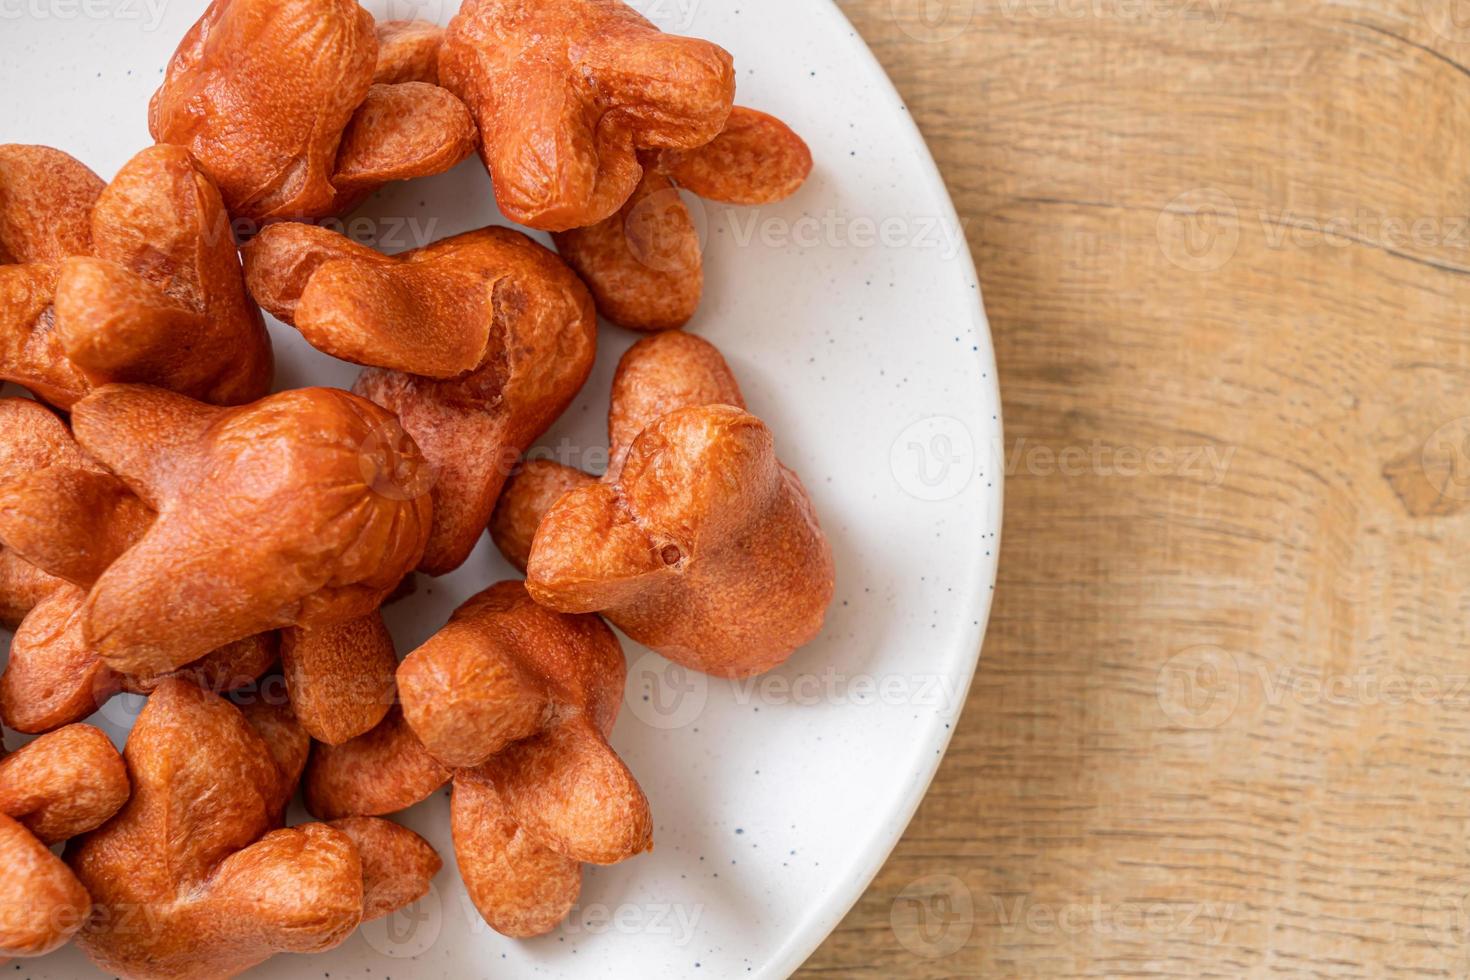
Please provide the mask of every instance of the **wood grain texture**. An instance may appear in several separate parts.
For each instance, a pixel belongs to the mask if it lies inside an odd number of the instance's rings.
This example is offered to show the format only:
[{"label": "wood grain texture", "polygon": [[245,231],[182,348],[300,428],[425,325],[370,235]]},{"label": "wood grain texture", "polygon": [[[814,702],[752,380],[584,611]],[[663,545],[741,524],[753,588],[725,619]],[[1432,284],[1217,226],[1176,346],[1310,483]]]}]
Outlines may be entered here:
[{"label": "wood grain texture", "polygon": [[980,672],[944,766],[906,837],[863,899],[799,976],[926,978],[973,976],[1462,977],[1470,968],[1470,330],[1470,6],[1437,0],[841,0],[889,71],[936,154],[973,244],[998,353],[1007,424],[1007,509],[997,597]]}]

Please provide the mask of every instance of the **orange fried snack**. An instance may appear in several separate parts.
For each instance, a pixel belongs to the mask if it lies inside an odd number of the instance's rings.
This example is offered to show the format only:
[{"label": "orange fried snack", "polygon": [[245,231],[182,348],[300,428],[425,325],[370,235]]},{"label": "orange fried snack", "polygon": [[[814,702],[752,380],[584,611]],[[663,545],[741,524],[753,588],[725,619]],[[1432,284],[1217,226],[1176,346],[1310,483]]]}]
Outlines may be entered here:
[{"label": "orange fried snack", "polygon": [[280,224],[265,231],[245,249],[246,278],[253,296],[277,317],[296,326],[313,345],[335,356],[373,366],[362,374],[353,390],[396,414],[406,435],[418,444],[432,468],[433,528],[420,570],[438,576],[461,565],[478,540],[516,458],[566,409],[590,373],[596,346],[595,310],[584,285],[554,254],[517,232],[503,228],[482,228],[391,259],[324,229]]},{"label": "orange fried snack", "polygon": [[614,214],[635,190],[642,171],[636,152],[641,149],[691,149],[709,143],[726,127],[735,91],[733,60],[726,51],[706,41],[664,34],[621,0],[467,0],[450,24],[439,55],[439,82],[459,97],[475,115],[481,157],[491,175],[499,208],[509,219],[537,229],[559,231],[596,224]]},{"label": "orange fried snack", "polygon": [[112,817],[127,801],[130,790],[127,772],[117,752],[104,734],[91,726],[75,725],[42,737],[7,757],[0,746],[0,962],[9,957],[43,956],[65,943],[85,922],[93,905],[86,889],[66,865],[51,853],[49,846],[96,828]]},{"label": "orange fried snack", "polygon": [[[0,488],[44,471],[69,472],[92,471],[101,475],[101,467],[84,455],[75,443],[65,422],[45,406],[27,398],[0,398]],[[6,535],[0,530],[0,610],[4,625],[13,630],[30,610],[65,583],[65,579],[44,571],[5,540]],[[47,551],[57,551],[71,563],[95,550],[91,543],[61,532],[51,521],[44,521],[46,526],[26,535]],[[62,506],[50,493],[42,503],[47,508]],[[0,503],[0,523],[4,523],[4,505]]]},{"label": "orange fried snack", "polygon": [[333,745],[340,744],[372,729],[382,720],[394,702],[394,676],[398,663],[394,643],[377,610],[365,616],[337,625],[314,629],[289,628],[282,633],[281,662],[295,716],[314,740]]},{"label": "orange fried snack", "polygon": [[[218,404],[236,404],[261,396],[268,389],[272,372],[271,348],[259,310],[246,297],[231,227],[218,193],[181,148],[154,145],[135,155],[103,190],[85,166],[45,147],[0,146],[0,181],[14,181],[11,192],[0,191],[0,250],[20,264],[0,266],[0,374],[65,409],[95,386],[110,382],[149,383]],[[25,180],[44,180],[57,185],[48,194],[24,186]],[[77,231],[82,202],[87,202],[85,235]],[[35,228],[55,225],[49,236]]]},{"label": "orange fried snack", "polygon": [[377,22],[375,26],[378,50],[373,79],[373,83],[385,85],[411,81],[438,84],[438,58],[445,31],[436,25],[422,20]]},{"label": "orange fried snack", "polygon": [[427,71],[426,57],[399,31],[388,30],[385,61],[372,17],[353,0],[215,0],[181,42],[149,107],[149,130],[158,142],[186,147],[219,188],[232,215],[259,221],[326,216],[346,212],[383,183],[441,172],[471,153],[475,141],[470,113],[453,95],[420,79]]},{"label": "orange fried snack", "polygon": [[283,626],[320,629],[372,614],[422,556],[432,515],[428,495],[384,494],[374,487],[384,470],[411,474],[424,463],[410,440],[386,451],[378,439],[397,424],[388,412],[357,396],[333,389],[311,388],[281,393],[238,408],[216,408],[153,387],[112,385],[97,390],[73,407],[73,430],[83,449],[110,469],[159,516],[145,534],[97,579],[82,609],[84,641],[115,671],[146,676],[166,673],[236,640]]},{"label": "orange fried snack", "polygon": [[371,733],[337,748],[317,747],[307,771],[307,807],[321,819],[355,813],[382,814],[411,806],[453,778],[452,822],[460,871],[471,896],[488,923],[507,936],[526,937],[548,932],[566,916],[580,895],[581,863],[614,864],[651,848],[652,826],[647,800],[634,778],[606,741],[621,703],[626,670],[618,640],[596,616],[564,616],[534,604],[520,582],[500,582],[464,603],[443,629],[408,657],[398,670],[402,707]]},{"label": "orange fried snack", "polygon": [[134,789],[131,801],[109,824],[77,841],[65,857],[99,909],[76,936],[77,943],[101,969],[123,977],[147,980],[236,975],[279,952],[318,952],[339,945],[363,921],[424,893],[439,863],[426,844],[404,828],[378,823],[341,827],[317,823],[279,830],[280,814],[295,782],[289,768],[299,756],[286,740],[287,718],[244,714],[224,700],[179,680],[163,683],[149,699],[128,740],[124,755]]},{"label": "orange fried snack", "polygon": [[405,720],[400,706],[392,706],[382,722],[370,731],[337,746],[320,743],[315,744],[305,773],[304,798],[308,811],[318,819],[329,820],[358,815],[383,816],[402,811],[428,798],[452,778],[452,771],[429,754]]},{"label": "orange fried snack", "polygon": [[617,214],[590,226],[554,234],[557,250],[588,284],[601,315],[624,328],[653,332],[683,327],[697,311],[702,292],[703,276],[700,240],[692,218],[677,190],[680,186],[705,199],[740,205],[774,204],[797,192],[811,171],[812,157],[805,143],[786,124],[767,114],[736,106],[723,133],[701,148],[646,151],[641,158],[646,166],[639,186]]},{"label": "orange fried snack", "polygon": [[[565,613],[600,612],[635,640],[688,667],[720,676],[749,677],[780,664],[819,632],[835,587],[831,553],[799,478],[776,458],[770,428],[746,410],[726,363],[712,345],[679,331],[639,341],[623,358],[614,381],[610,416],[611,468],[601,481],[581,480],[548,463],[523,469],[506,490],[491,532],[510,561],[526,558],[527,587],[534,600]],[[530,532],[530,523],[558,486],[581,483],[554,500]],[[534,533],[529,556],[523,544]]]},{"label": "orange fried snack", "polygon": [[[115,672],[104,664],[82,635],[82,610],[88,590],[107,567],[145,533],[156,516],[121,481],[85,455],[57,415],[32,400],[0,398],[0,539],[13,567],[28,566],[51,585],[25,609],[11,645],[7,666],[0,676],[0,719],[18,731],[33,733],[49,731],[83,719],[120,691],[147,692],[163,677],[135,677]],[[231,690],[253,681],[273,666],[278,654],[274,632],[232,642],[174,673],[212,690]],[[11,596],[6,604],[23,605]]]}]

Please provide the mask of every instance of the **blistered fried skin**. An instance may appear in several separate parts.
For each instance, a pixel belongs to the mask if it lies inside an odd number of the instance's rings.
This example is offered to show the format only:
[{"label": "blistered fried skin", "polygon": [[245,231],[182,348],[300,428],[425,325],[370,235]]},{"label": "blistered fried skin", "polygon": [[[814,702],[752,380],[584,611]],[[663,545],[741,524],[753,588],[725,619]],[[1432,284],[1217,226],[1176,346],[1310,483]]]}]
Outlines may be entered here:
[{"label": "blistered fried skin", "polygon": [[681,408],[704,405],[729,405],[743,410],[746,406],[737,381],[724,358],[712,344],[691,334],[676,332],[638,342],[626,352],[618,365],[611,391],[609,415],[609,467],[603,481],[616,480],[634,442],[644,429],[654,421]]},{"label": "blistered fried skin", "polygon": [[[80,450],[65,423],[53,412],[33,400],[18,398],[0,398],[0,496],[7,496],[11,487],[24,482],[37,491],[26,508],[41,511],[75,510],[89,523],[107,502],[69,496],[65,488],[42,486],[48,481],[35,475],[47,473],[89,484],[95,479],[104,483],[112,478]],[[34,525],[29,514],[10,542],[2,529],[0,534],[0,622],[15,630],[28,612],[67,581],[66,573],[88,563],[117,544],[109,532],[103,532],[101,542],[69,525],[56,524],[37,513]],[[0,525],[7,524],[7,517],[0,513]]]},{"label": "blistered fried skin", "polygon": [[0,813],[0,963],[11,957],[34,957],[46,955],[62,946],[81,926],[91,912],[92,902],[86,890],[64,863],[43,843],[13,819]]},{"label": "blistered fried skin", "polygon": [[404,719],[401,709],[395,705],[380,724],[367,733],[338,746],[315,744],[306,772],[304,792],[307,810],[319,819],[330,820],[351,816],[380,816],[399,812],[429,797],[451,779],[452,771],[430,755]]},{"label": "blistered fried skin", "polygon": [[331,745],[339,745],[376,727],[394,702],[394,674],[398,663],[393,641],[377,610],[368,615],[334,626],[314,630],[286,629],[282,634],[281,661],[294,712],[312,739]]},{"label": "blistered fried skin", "polygon": [[9,144],[0,146],[0,265],[7,264],[58,260],[71,255],[87,254],[91,244],[90,211],[105,183],[87,167],[64,152],[45,146]]},{"label": "blistered fried skin", "polygon": [[8,549],[0,549],[0,626],[13,631],[18,628],[25,616],[50,594],[66,583],[63,579],[49,575]]},{"label": "blistered fried skin", "polygon": [[486,229],[457,236],[392,258],[360,247],[350,249],[300,225],[279,225],[266,230],[245,248],[247,279],[253,292],[272,314],[301,331],[306,340],[321,351],[355,363],[439,378],[454,378],[479,368],[495,354],[496,294],[502,282],[535,274],[511,244],[516,233],[503,229]]},{"label": "blistered fried skin", "polygon": [[30,611],[14,634],[7,666],[0,676],[0,719],[9,727],[24,733],[48,732],[86,718],[120,692],[147,693],[168,677],[183,678],[210,691],[225,692],[247,687],[273,667],[279,655],[276,633],[267,633],[230,643],[175,671],[159,676],[130,676],[110,669],[85,639],[83,629],[86,591],[64,582]]},{"label": "blistered fried skin", "polygon": [[51,574],[79,586],[90,587],[112,562],[141,538],[153,521],[155,515],[115,476],[89,468],[56,464],[0,484],[0,543]]},{"label": "blistered fried skin", "polygon": [[[747,677],[777,666],[819,632],[834,589],[831,552],[798,477],[776,459],[770,429],[743,409],[733,376],[713,346],[677,331],[644,339],[626,354],[614,382],[610,419],[611,465],[602,481],[577,487],[559,497],[539,520],[527,565],[527,588],[536,601],[566,613],[600,612],[631,637],[686,666],[720,676]],[[551,495],[538,485],[549,477],[534,473],[531,486],[506,490],[512,501],[493,530],[512,560],[518,558],[537,504]]]},{"label": "blistered fried skin", "polygon": [[61,269],[60,261],[37,261],[13,265],[0,265],[0,379],[21,385],[49,403],[66,408],[92,388],[92,382],[81,369],[66,357],[56,330],[53,300]]},{"label": "blistered fried skin", "polygon": [[180,146],[152,146],[133,156],[100,195],[91,214],[92,257],[74,257],[63,261],[55,298],[56,328],[64,353],[98,385],[107,381],[149,383],[218,404],[238,404],[258,398],[269,389],[273,367],[271,348],[259,310],[246,295],[229,218],[219,193]]},{"label": "blistered fried skin", "polygon": [[[427,87],[369,98],[375,81],[422,81],[426,56],[400,31],[389,35],[390,54],[379,80],[380,50],[373,20],[354,0],[216,0],[182,40],[149,107],[149,128],[156,141],[186,147],[218,186],[232,215],[261,221],[325,216],[344,212],[373,189],[361,159],[373,143],[396,144],[398,152],[377,159],[388,179],[423,176],[446,169],[471,151],[473,124],[463,106],[445,108],[447,97]],[[384,99],[398,108],[386,115],[371,104]]]},{"label": "blistered fried skin", "polygon": [[639,155],[646,169],[638,188],[618,213],[596,225],[555,234],[557,250],[590,286],[600,314],[615,324],[634,330],[656,332],[681,327],[691,319],[699,306],[703,284],[701,245],[694,223],[677,190],[681,187],[703,198],[742,206],[775,203],[795,193],[809,176],[813,164],[808,147],[786,124],[768,114],[736,106],[721,136],[699,148],[648,150]]},{"label": "blistered fried skin", "polygon": [[579,273],[593,294],[600,314],[615,324],[631,329],[654,332],[682,327],[696,313],[702,293],[703,277],[699,237],[691,217],[674,184],[663,174],[647,171],[631,197],[616,214],[592,226],[554,234],[557,252]]},{"label": "blistered fried skin", "polygon": [[482,228],[394,258],[383,256],[332,233],[295,224],[269,228],[246,248],[247,281],[254,296],[277,317],[296,325],[314,346],[340,357],[376,366],[364,372],[353,390],[395,413],[432,467],[433,531],[420,570],[437,576],[460,566],[478,540],[516,458],[566,409],[590,373],[596,347],[596,318],[592,298],[576,275],[556,256],[518,232],[503,228]]},{"label": "blistered fried skin", "polygon": [[312,740],[288,704],[265,697],[252,696],[234,701],[241,714],[263,741],[280,776],[275,794],[271,798],[271,828],[283,826],[285,810],[296,792],[310,755]]},{"label": "blistered fried skin", "polygon": [[13,754],[0,759],[0,957],[44,955],[60,946],[82,925],[91,909],[91,898],[70,870],[47,847],[102,825],[124,805],[130,793],[129,779],[120,757],[104,734],[91,726],[75,725],[38,739]]},{"label": "blistered fried skin", "polygon": [[130,787],[124,764],[106,734],[89,725],[73,725],[39,738],[0,760],[0,812],[17,821],[46,845],[54,844],[99,827],[122,807],[129,797]]},{"label": "blistered fried skin", "polygon": [[341,134],[368,91],[377,56],[372,17],[353,0],[215,0],[182,40],[149,107],[149,129],[156,141],[186,147],[220,188],[232,215],[257,218],[321,216],[332,213],[336,193],[331,181]]},{"label": "blistered fried skin", "polygon": [[446,171],[474,151],[474,126],[464,105],[446,90],[425,82],[411,81],[394,84],[373,84],[343,135],[333,181],[339,194],[338,209],[345,211],[385,183]]},{"label": "blistered fried skin", "polygon": [[[154,692],[129,737],[125,757],[134,788],[132,800],[108,825],[82,838],[66,858],[102,913],[89,919],[75,940],[100,968],[123,977],[168,979],[203,976],[233,976],[279,952],[317,952],[339,945],[363,919],[366,909],[364,867],[396,867],[392,855],[364,860],[361,849],[379,835],[359,832],[355,836],[321,823],[276,830],[284,775],[261,731],[230,703],[181,681],[167,681]],[[375,886],[374,913],[383,908],[382,890]]]},{"label": "blistered fried skin", "polygon": [[63,258],[87,253],[91,247],[91,208],[105,185],[94,173],[74,158],[50,147],[9,144],[0,146],[0,378],[21,384],[54,404],[69,405],[91,386],[80,370],[64,357],[55,330],[52,301]]},{"label": "blistered fried skin", "polygon": [[784,122],[758,110],[735,106],[722,133],[712,141],[694,149],[672,148],[650,152],[649,166],[701,198],[734,205],[753,206],[776,203],[796,193],[811,173],[813,162],[808,145]]},{"label": "blistered fried skin", "polygon": [[[72,207],[87,200],[86,234],[65,231],[21,265],[0,266],[0,375],[25,386],[48,401],[65,409],[97,385],[113,381],[152,383],[215,403],[237,403],[261,396],[268,389],[272,370],[271,348],[259,310],[246,298],[229,219],[217,192],[181,148],[154,146],[135,154],[106,188],[73,193]],[[9,213],[9,224],[57,225],[59,230],[76,223],[76,215],[34,210],[19,221]],[[16,208],[56,205],[55,196],[31,194],[12,201]],[[0,160],[6,151],[45,149],[28,147],[0,147]],[[91,173],[73,160],[71,168]],[[26,247],[38,247],[31,234]]]},{"label": "blistered fried skin", "polygon": [[374,84],[390,84],[413,81],[438,84],[438,58],[445,31],[436,25],[424,20],[378,22],[375,26],[378,54],[373,79]]},{"label": "blistered fried skin", "polygon": [[550,932],[572,912],[581,890],[581,862],[557,852],[531,837],[512,817],[489,775],[479,770],[465,770],[455,777],[451,808],[452,831],[459,870],[471,900],[489,925],[500,933],[515,938],[529,938]]},{"label": "blistered fried skin", "polygon": [[432,755],[455,768],[454,830],[466,884],[488,923],[513,935],[531,935],[552,928],[575,900],[579,884],[578,862],[617,863],[651,847],[652,827],[647,800],[632,775],[606,742],[620,706],[626,674],[621,648],[610,630],[595,616],[563,616],[535,604],[520,582],[500,582],[466,602],[437,634],[406,659],[398,674],[406,719]]},{"label": "blistered fried skin", "polygon": [[364,884],[364,922],[374,920],[413,903],[428,893],[429,883],[442,867],[442,860],[429,844],[416,834],[390,821],[360,817],[350,817],[332,821],[330,825],[352,839],[361,853]]},{"label": "blistered fried skin", "polygon": [[626,674],[619,644],[607,626],[594,616],[564,616],[533,603],[520,582],[502,582],[476,595],[460,607],[442,629],[405,659],[397,674],[405,718],[431,754],[450,767],[476,767],[511,743],[539,734],[551,725],[588,715],[594,728],[611,728]]},{"label": "blistered fried skin", "polygon": [[535,531],[542,517],[561,496],[572,489],[597,483],[597,479],[577,469],[549,460],[525,461],[513,474],[497,503],[490,525],[491,535],[502,554],[515,568],[523,573],[530,555]]},{"label": "blistered fried skin", "polygon": [[595,224],[614,214],[634,191],[642,172],[636,153],[640,148],[693,148],[712,141],[725,127],[735,95],[733,60],[727,52],[710,42],[664,34],[620,0],[468,0],[450,24],[439,56],[439,81],[469,106],[478,125],[480,154],[491,175],[499,208],[514,222],[556,232]]},{"label": "blistered fried skin", "polygon": [[429,495],[380,492],[385,466],[395,479],[423,465],[411,440],[383,448],[382,432],[398,428],[390,414],[364,399],[333,389],[310,388],[281,393],[240,408],[216,408],[155,388],[111,384],[76,404],[71,419],[81,447],[119,476],[159,516],[147,533],[100,576],[83,609],[83,638],[114,671],[145,675],[163,674],[233,641],[288,625],[317,630],[372,613],[422,555],[431,519]]}]

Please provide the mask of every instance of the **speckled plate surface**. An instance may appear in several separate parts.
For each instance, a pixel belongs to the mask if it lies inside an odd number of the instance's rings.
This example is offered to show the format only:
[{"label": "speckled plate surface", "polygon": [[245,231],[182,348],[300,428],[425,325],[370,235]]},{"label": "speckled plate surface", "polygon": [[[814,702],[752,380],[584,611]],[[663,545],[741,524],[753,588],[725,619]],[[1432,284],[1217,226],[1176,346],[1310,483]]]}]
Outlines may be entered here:
[{"label": "speckled plate surface", "polygon": [[[989,334],[963,232],[921,137],[865,43],[827,0],[639,0],[634,4],[667,30],[709,37],[735,53],[741,101],[784,117],[812,144],[817,170],[798,196],[773,208],[734,209],[691,202],[706,240],[706,298],[690,329],[718,344],[736,371],[751,409],[772,425],[781,457],[802,475],[835,550],[837,595],[824,634],[782,668],[756,682],[732,683],[684,673],[630,642],[628,698],[613,739],[651,798],[657,851],[616,867],[588,869],[580,909],[558,932],[529,943],[500,938],[476,916],[454,872],[444,795],[400,818],[439,847],[448,864],[428,898],[412,910],[370,926],[330,955],[277,957],[251,975],[295,977],[784,977],[800,965],[857,899],[901,835],[939,763],[975,668],[991,598],[1001,517],[999,403]],[[148,140],[145,109],[174,45],[204,8],[204,0],[27,0],[0,7],[0,141],[47,143],[71,152],[106,178]],[[478,160],[439,177],[390,188],[362,208],[346,229],[393,251],[501,220]],[[618,358],[636,337],[603,324],[597,370],[570,412],[541,443],[557,459],[596,470],[603,464],[608,387]],[[468,595],[512,572],[484,541],[465,567],[388,610],[402,653],[423,641]],[[356,370],[317,353],[274,323],[280,387],[351,383]],[[97,972],[71,949],[21,965],[17,977],[70,978]],[[374,14],[448,21],[457,0],[377,0]],[[120,742],[139,703],[121,697],[98,716]]]}]

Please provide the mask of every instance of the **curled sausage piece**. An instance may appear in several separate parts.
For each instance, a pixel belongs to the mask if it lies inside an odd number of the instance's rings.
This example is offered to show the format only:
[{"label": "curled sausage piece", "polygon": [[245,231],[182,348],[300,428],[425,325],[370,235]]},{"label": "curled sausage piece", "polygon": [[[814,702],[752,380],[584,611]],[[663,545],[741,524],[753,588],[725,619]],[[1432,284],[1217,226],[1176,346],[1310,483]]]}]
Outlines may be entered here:
[{"label": "curled sausage piece", "polygon": [[277,830],[284,786],[289,782],[267,728],[225,701],[184,682],[171,679],[158,687],[134,726],[124,754],[134,788],[132,798],[112,822],[79,840],[66,859],[99,908],[75,939],[99,968],[121,976],[150,980],[238,974],[279,952],[319,952],[340,944],[366,917],[390,911],[401,899],[422,893],[437,865],[416,845],[404,846],[403,829],[315,824]]},{"label": "curled sausage piece", "polygon": [[[238,404],[268,391],[273,367],[271,349],[260,312],[246,297],[229,217],[217,191],[181,147],[154,146],[137,153],[105,188],[90,189],[95,178],[80,164],[55,168],[58,180],[69,179],[73,192],[1,194],[0,237],[11,231],[12,246],[0,245],[23,264],[0,266],[0,375],[28,387],[38,396],[66,409],[95,386],[110,382],[150,383],[219,404]],[[79,222],[76,214],[24,208],[57,208],[60,197],[72,208],[88,201],[85,235],[66,229]],[[5,157],[43,152],[70,159],[45,147],[0,147],[0,182],[6,178]],[[54,223],[58,230],[49,242],[13,229]]]},{"label": "curled sausage piece", "polygon": [[191,663],[163,675],[135,676],[110,669],[82,634],[87,593],[67,582],[31,609],[13,637],[8,663],[0,679],[0,719],[9,727],[24,733],[48,732],[88,717],[116,695],[125,692],[146,694],[170,676],[185,679],[211,691],[226,692],[249,687],[276,664],[279,650],[277,634],[270,632],[229,643]]},{"label": "curled sausage piece", "polygon": [[321,217],[345,212],[383,182],[439,173],[473,151],[473,123],[466,107],[422,77],[428,69],[427,41],[411,40],[405,30],[389,28],[384,36],[388,54],[385,61],[372,17],[353,0],[215,0],[181,42],[149,107],[149,129],[156,141],[186,148],[217,185],[232,215],[259,221]]},{"label": "curled sausage piece", "polygon": [[450,24],[439,55],[440,82],[471,108],[479,130],[479,152],[491,176],[500,210],[515,222],[542,230],[559,231],[596,224],[614,214],[634,191],[642,173],[636,151],[645,148],[694,148],[712,141],[725,127],[735,95],[734,61],[726,51],[706,41],[665,34],[620,0],[467,0]]},{"label": "curled sausage piece", "polygon": [[626,670],[618,639],[597,616],[563,616],[535,604],[521,582],[501,582],[467,601],[438,633],[406,658],[398,673],[405,718],[433,756],[456,769],[453,809],[456,846],[465,883],[487,923],[509,935],[536,935],[555,926],[574,903],[580,887],[579,863],[613,864],[651,848],[652,827],[647,800],[633,776],[607,743],[623,694]]},{"label": "curled sausage piece", "polygon": [[398,662],[393,642],[379,612],[375,611],[366,616],[341,624],[312,630],[294,628],[283,631],[281,650],[282,667],[296,716],[313,739],[336,746],[374,728],[385,716],[394,702],[394,676]]},{"label": "curled sausage piece", "polygon": [[438,576],[461,565],[479,538],[515,460],[566,409],[590,373],[597,343],[593,299],[573,272],[551,252],[510,228],[488,228],[460,235],[397,257],[383,256],[331,232],[294,224],[269,228],[245,249],[247,280],[253,294],[272,314],[296,326],[311,343],[330,354],[373,366],[362,374],[353,390],[397,415],[404,433],[421,448],[433,474],[422,482],[433,497],[433,530],[419,570]]},{"label": "curled sausage piece", "polygon": [[83,449],[106,465],[159,516],[142,538],[99,576],[83,607],[83,637],[109,667],[122,673],[148,676],[169,672],[231,642],[282,627],[327,628],[372,613],[420,559],[430,530],[429,495],[395,492],[387,485],[399,476],[412,476],[424,463],[412,440],[383,442],[383,433],[397,430],[397,419],[367,400],[333,389],[311,388],[281,393],[240,408],[216,408],[150,387],[115,385],[100,389],[74,406],[72,427]]},{"label": "curled sausage piece", "polygon": [[105,735],[91,726],[75,725],[37,739],[15,753],[0,759],[0,958],[42,956],[61,946],[83,925],[93,905],[86,889],[61,860],[52,855],[49,846],[102,825],[123,806],[131,792],[127,772],[119,755]]},{"label": "curled sausage piece", "polygon": [[690,213],[678,192],[681,187],[703,198],[737,205],[763,205],[783,200],[796,192],[811,172],[812,157],[805,143],[786,124],[769,115],[737,106],[720,136],[700,148],[648,150],[639,157],[645,164],[642,182],[616,215],[590,226],[553,235],[558,251],[590,286],[600,314],[615,324],[634,330],[656,332],[684,326],[698,309],[703,287],[701,243]]},{"label": "curled sausage piece", "polygon": [[[748,677],[776,667],[819,632],[835,586],[831,553],[800,480],[776,458],[770,428],[745,410],[729,368],[712,344],[672,331],[645,339],[627,352],[615,377],[610,418],[611,466],[602,481],[583,480],[547,465],[523,469],[508,489],[490,527],[512,562],[526,554],[527,588],[536,601],[566,613],[600,612],[634,639],[687,666],[719,676]],[[538,514],[557,482],[574,486]],[[528,556],[523,543],[534,535]]]},{"label": "curled sausage piece", "polygon": [[451,779],[452,771],[429,754],[407,723],[399,706],[393,706],[380,724],[368,732],[337,746],[316,743],[305,776],[305,800],[308,811],[319,819],[330,820],[355,815],[382,816],[405,810],[433,794]]}]

